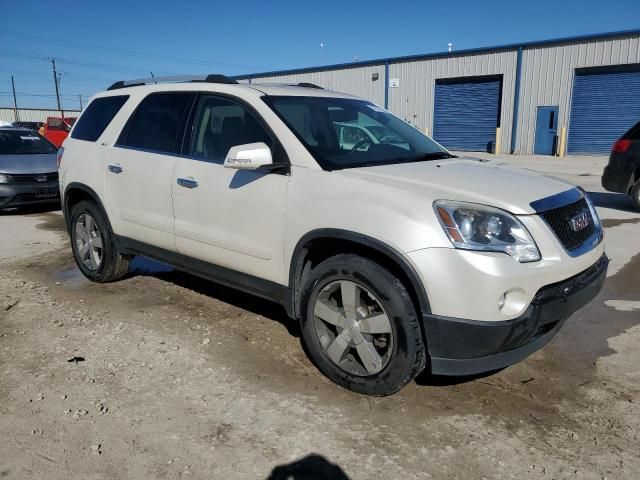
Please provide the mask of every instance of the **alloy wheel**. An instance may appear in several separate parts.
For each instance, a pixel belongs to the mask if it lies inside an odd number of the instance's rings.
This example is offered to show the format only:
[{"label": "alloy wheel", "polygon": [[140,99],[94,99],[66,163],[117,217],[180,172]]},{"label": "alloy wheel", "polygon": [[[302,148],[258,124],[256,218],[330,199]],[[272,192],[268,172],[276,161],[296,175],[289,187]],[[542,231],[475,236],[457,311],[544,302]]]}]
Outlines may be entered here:
[{"label": "alloy wheel", "polygon": [[316,335],[327,357],[335,364],[348,373],[359,376],[367,376],[377,374],[385,368],[391,357],[393,350],[393,331],[390,320],[381,303],[368,289],[351,280],[338,280],[330,283],[323,288],[315,299],[313,318]]},{"label": "alloy wheel", "polygon": [[75,226],[75,244],[79,259],[88,270],[93,271],[97,270],[100,266],[102,262],[103,250],[103,241],[101,233],[95,220],[90,214],[84,213],[78,217]]}]

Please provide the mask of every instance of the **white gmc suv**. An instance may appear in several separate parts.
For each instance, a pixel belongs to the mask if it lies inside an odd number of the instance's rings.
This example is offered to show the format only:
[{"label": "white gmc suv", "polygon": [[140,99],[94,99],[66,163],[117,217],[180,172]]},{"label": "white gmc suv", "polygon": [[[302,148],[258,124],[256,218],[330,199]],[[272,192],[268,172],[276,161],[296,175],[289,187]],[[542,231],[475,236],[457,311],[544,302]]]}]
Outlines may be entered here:
[{"label": "white gmc suv", "polygon": [[584,191],[567,182],[493,162],[455,156],[410,125],[371,102],[306,84],[286,85],[239,84],[218,74],[199,78],[174,78],[119,82],[93,98],[74,127],[59,154],[59,174],[64,213],[75,258],[83,275],[96,282],[110,282],[126,276],[131,256],[142,255],[171,264],[177,268],[282,304],[291,317],[300,321],[305,347],[318,368],[333,381],[355,392],[385,396],[399,390],[426,367],[433,374],[466,375],[499,369],[525,358],[548,342],[571,314],[594,298],[603,284],[608,263],[603,244],[603,231],[595,209]]}]

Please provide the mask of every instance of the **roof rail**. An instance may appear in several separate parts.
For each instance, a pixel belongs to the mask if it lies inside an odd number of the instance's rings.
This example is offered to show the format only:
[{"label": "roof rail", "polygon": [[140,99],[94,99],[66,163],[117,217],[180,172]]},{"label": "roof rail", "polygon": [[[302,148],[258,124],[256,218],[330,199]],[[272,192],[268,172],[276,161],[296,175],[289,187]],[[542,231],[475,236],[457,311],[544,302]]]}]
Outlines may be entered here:
[{"label": "roof rail", "polygon": [[192,75],[172,76],[154,77],[141,79],[122,81],[118,81],[112,84],[107,90],[112,90],[129,87],[151,84],[164,83],[191,82],[201,82],[227,84],[237,84],[237,81],[221,74],[209,74],[207,75]]},{"label": "roof rail", "polygon": [[300,87],[309,88],[320,89],[324,89],[324,88],[313,83],[301,82],[302,83],[298,83],[296,86]]}]

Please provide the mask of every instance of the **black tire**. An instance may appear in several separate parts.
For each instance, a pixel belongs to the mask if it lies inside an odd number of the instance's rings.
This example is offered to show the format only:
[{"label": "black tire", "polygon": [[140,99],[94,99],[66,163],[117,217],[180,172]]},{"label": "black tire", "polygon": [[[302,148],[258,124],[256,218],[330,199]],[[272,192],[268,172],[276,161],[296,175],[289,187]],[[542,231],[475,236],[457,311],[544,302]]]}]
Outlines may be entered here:
[{"label": "black tire", "polygon": [[[301,292],[301,328],[305,345],[311,358],[322,372],[335,383],[355,392],[375,396],[387,396],[400,390],[425,368],[426,362],[426,353],[417,313],[409,294],[402,282],[386,269],[373,261],[353,254],[341,254],[330,258],[313,269]],[[355,375],[340,367],[330,359],[318,336],[314,311],[318,296],[334,283],[342,280],[353,282],[373,294],[389,320],[393,336],[392,347],[388,351],[386,364],[378,373]],[[350,352],[354,351],[352,346]]]},{"label": "black tire", "polygon": [[[94,202],[88,200],[84,200],[79,202],[71,208],[71,227],[70,231],[71,245],[74,257],[79,268],[85,277],[94,282],[103,283],[115,281],[124,277],[129,272],[129,257],[121,254],[118,250],[113,239],[113,234],[110,225],[102,211]],[[88,215],[94,220],[102,240],[101,260],[97,268],[93,269],[88,268],[80,257],[76,226],[79,219],[84,215]]]},{"label": "black tire", "polygon": [[640,179],[636,181],[636,182],[633,186],[630,193],[632,201],[633,204],[636,210],[640,211]]}]

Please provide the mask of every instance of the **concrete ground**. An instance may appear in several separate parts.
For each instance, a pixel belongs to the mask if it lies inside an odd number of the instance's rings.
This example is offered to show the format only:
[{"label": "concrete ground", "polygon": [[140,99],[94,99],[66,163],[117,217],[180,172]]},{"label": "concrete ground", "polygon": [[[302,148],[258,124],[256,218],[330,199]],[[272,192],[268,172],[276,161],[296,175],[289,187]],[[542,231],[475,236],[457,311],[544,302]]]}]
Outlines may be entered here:
[{"label": "concrete ground", "polygon": [[136,478],[202,479],[233,478],[329,478],[340,479],[395,478],[636,479],[640,470],[640,387],[640,216],[625,197],[603,192],[598,183],[606,158],[504,157],[503,161],[570,179],[589,191],[603,219],[611,268],[603,291],[591,304],[573,316],[551,343],[525,361],[494,374],[473,378],[436,378],[423,375],[399,393],[387,398],[367,398],[339,388],[324,378],[309,361],[300,346],[299,331],[279,307],[137,258],[130,278],[107,286],[88,283],[74,265],[60,213],[43,210],[0,213],[0,477],[61,479]]}]

